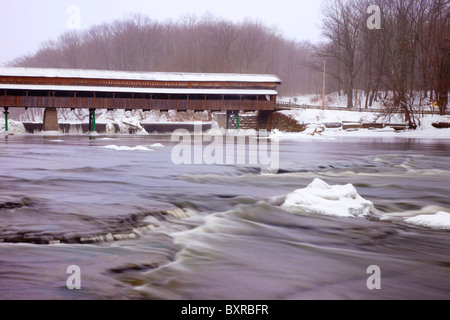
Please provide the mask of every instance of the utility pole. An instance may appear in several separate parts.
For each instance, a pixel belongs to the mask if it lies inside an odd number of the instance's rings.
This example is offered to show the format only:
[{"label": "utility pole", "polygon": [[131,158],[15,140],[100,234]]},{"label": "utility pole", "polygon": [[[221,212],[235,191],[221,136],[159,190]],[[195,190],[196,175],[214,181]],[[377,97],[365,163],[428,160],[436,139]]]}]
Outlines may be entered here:
[{"label": "utility pole", "polygon": [[323,112],[325,109],[325,89],[326,73],[326,61],[324,61],[324,65],[323,78],[323,108]]}]

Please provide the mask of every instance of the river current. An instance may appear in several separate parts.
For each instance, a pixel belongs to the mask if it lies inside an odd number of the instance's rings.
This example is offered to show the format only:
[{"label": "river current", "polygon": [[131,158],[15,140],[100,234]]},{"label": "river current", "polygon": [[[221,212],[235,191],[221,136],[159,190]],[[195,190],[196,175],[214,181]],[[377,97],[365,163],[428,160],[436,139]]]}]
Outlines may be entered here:
[{"label": "river current", "polygon": [[[176,143],[167,135],[123,135],[105,136],[63,135],[57,136],[18,135],[0,137],[0,299],[246,299],[294,300],[299,299],[448,299],[450,295],[450,230],[406,223],[407,218],[450,211],[450,140],[345,138],[337,139],[281,139],[279,146],[279,169],[277,174],[261,174],[259,169],[249,165],[174,165],[171,156]],[[318,179],[331,186],[353,186],[360,197],[373,203],[374,212],[367,216],[346,217],[322,214],[309,210],[288,211],[281,205],[293,191],[305,188]],[[81,290],[69,290],[67,267],[77,265],[81,271]],[[370,265],[379,267],[379,288],[369,289]]]}]

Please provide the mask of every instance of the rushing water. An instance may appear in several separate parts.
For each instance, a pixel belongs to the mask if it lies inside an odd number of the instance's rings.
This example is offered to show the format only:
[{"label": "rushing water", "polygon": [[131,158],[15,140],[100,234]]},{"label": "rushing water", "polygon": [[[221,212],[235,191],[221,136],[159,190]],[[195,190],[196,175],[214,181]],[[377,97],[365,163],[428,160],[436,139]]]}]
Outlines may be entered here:
[{"label": "rushing water", "polygon": [[[174,165],[170,159],[174,145],[169,136],[159,135],[140,136],[126,135],[92,137],[65,135],[54,137],[24,135],[0,137],[0,299],[448,299],[450,295],[450,231],[407,224],[404,218],[443,211],[450,212],[450,141],[393,139],[287,140],[280,143],[280,169],[278,174],[261,175],[253,166],[221,165]],[[372,202],[378,213],[372,216],[347,218],[304,212],[291,213],[280,206],[288,193],[307,187],[316,177],[332,185],[352,184],[363,198]],[[68,290],[66,284],[69,265],[78,265],[81,271],[81,290]],[[367,268],[372,265],[380,266],[381,290],[369,290]],[[120,148],[103,148],[114,144]]]}]

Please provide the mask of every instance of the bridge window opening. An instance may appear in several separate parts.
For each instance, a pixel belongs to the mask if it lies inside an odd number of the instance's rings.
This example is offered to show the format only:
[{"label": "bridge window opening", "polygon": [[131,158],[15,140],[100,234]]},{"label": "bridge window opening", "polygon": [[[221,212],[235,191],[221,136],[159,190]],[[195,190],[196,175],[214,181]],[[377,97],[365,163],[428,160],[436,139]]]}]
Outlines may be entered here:
[{"label": "bridge window opening", "polygon": [[218,101],[222,100],[222,96],[220,95],[207,95],[206,98],[206,100],[211,101],[216,101],[220,100]]},{"label": "bridge window opening", "polygon": [[60,91],[56,91],[54,95],[56,97],[65,97],[72,98],[74,97],[74,93],[72,92]]},{"label": "bridge window opening", "polygon": [[28,96],[43,97],[44,97],[48,96],[48,92],[46,91],[29,91]]},{"label": "bridge window opening", "polygon": [[241,97],[238,95],[225,95],[224,98],[224,100],[228,101],[233,100],[233,101],[240,100],[241,100]]},{"label": "bridge window opening", "polygon": [[134,95],[134,99],[148,99],[150,98],[148,94],[140,93],[135,93]]},{"label": "bridge window opening", "polygon": [[165,94],[155,94],[154,96],[153,94],[153,99],[158,100],[169,100],[169,95]]},{"label": "bridge window opening", "polygon": [[115,93],[115,98],[129,99],[133,98],[132,97],[131,93]]},{"label": "bridge window opening", "polygon": [[169,99],[174,100],[188,100],[191,98],[187,95],[171,95],[171,98]]},{"label": "bridge window opening", "polygon": [[206,96],[204,95],[190,95],[189,98],[189,100],[206,100]]},{"label": "bridge window opening", "polygon": [[92,92],[77,92],[76,94],[77,98],[93,98],[94,96]]},{"label": "bridge window opening", "polygon": [[26,91],[24,90],[5,90],[5,96],[7,95],[22,96],[26,96]]},{"label": "bridge window opening", "polygon": [[96,98],[112,98],[114,97],[113,93],[109,92],[96,92],[95,95]]},{"label": "bridge window opening", "polygon": [[113,94],[108,92],[96,92],[96,98],[113,98]]}]

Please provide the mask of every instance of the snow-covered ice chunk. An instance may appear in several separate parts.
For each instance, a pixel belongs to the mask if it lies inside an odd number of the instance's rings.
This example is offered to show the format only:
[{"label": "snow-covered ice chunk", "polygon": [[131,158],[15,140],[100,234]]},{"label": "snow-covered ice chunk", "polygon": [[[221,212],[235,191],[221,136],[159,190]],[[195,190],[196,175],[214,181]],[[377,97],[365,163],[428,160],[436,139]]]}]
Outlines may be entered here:
[{"label": "snow-covered ice chunk", "polygon": [[416,225],[433,228],[440,229],[450,229],[450,213],[449,213],[441,211],[434,214],[428,214],[420,215],[406,219],[405,218],[405,222]]},{"label": "snow-covered ice chunk", "polygon": [[144,146],[139,146],[133,147],[123,146],[111,145],[100,147],[101,148],[108,149],[112,149],[118,151],[154,151]]},{"label": "snow-covered ice chunk", "polygon": [[299,189],[287,195],[285,200],[281,207],[290,212],[295,213],[301,213],[306,212],[333,216],[350,217],[362,217],[375,212],[373,203],[361,197],[358,193],[354,186],[350,184],[330,186],[321,179],[315,179],[310,185],[303,189]]},{"label": "snow-covered ice chunk", "polygon": [[160,143],[157,143],[153,144],[149,147],[158,148],[163,148],[164,146],[164,145]]}]

